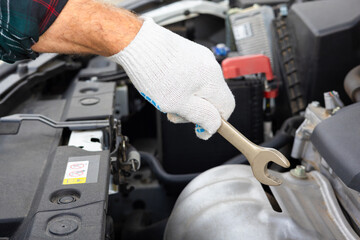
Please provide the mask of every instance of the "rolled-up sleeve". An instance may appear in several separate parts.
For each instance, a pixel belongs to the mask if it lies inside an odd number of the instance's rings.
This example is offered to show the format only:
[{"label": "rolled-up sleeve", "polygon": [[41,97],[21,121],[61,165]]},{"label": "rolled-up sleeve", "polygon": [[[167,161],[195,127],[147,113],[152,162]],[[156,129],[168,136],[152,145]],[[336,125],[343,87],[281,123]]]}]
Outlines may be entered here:
[{"label": "rolled-up sleeve", "polygon": [[13,63],[16,61],[24,59],[35,59],[38,55],[36,52],[32,51],[31,46],[37,42],[42,34],[50,27],[66,4],[68,0],[0,0],[0,59],[9,63]]}]

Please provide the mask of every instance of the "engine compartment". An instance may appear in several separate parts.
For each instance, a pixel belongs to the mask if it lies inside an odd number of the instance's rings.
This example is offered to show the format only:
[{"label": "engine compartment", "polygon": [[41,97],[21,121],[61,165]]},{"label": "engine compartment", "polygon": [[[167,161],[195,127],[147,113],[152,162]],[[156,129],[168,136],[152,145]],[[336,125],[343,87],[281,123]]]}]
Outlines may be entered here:
[{"label": "engine compartment", "polygon": [[[268,166],[272,173],[284,181],[277,187],[262,186],[254,177],[245,157],[217,134],[207,141],[198,140],[193,132],[193,124],[173,125],[138,93],[121,67],[103,57],[43,54],[38,59],[14,64],[0,64],[0,227],[0,239],[175,239],[359,239],[360,223],[360,167],[358,143],[360,133],[359,122],[360,104],[356,103],[360,82],[356,70],[345,76],[360,63],[360,4],[357,0],[335,1],[200,1],[126,1],[117,3],[119,7],[125,7],[151,17],[160,24],[177,33],[212,49],[218,61],[225,68],[225,59],[243,57],[236,67],[238,72],[247,72],[236,76],[225,77],[238,105],[229,121],[247,137],[258,145],[279,149],[289,160],[292,166],[286,170],[274,164]],[[254,61],[256,66],[250,71],[248,61]],[[269,65],[257,62],[266,57]]]}]

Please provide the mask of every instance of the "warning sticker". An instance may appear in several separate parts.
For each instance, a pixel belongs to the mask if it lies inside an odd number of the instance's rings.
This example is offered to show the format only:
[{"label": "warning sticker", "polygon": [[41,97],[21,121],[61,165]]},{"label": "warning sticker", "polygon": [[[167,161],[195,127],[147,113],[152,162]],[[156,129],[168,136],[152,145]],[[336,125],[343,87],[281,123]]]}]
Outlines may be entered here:
[{"label": "warning sticker", "polygon": [[69,184],[77,184],[86,183],[86,179],[88,171],[89,163],[89,161],[76,161],[74,162],[68,162],[63,182],[64,185]]},{"label": "warning sticker", "polygon": [[239,40],[251,37],[252,36],[253,36],[252,30],[250,22],[245,22],[247,23],[238,24],[233,27],[234,38],[237,40]]},{"label": "warning sticker", "polygon": [[94,155],[90,156],[71,157],[69,158],[67,164],[63,181],[63,185],[77,184],[92,183],[96,183],[98,180],[100,161],[100,155]]}]

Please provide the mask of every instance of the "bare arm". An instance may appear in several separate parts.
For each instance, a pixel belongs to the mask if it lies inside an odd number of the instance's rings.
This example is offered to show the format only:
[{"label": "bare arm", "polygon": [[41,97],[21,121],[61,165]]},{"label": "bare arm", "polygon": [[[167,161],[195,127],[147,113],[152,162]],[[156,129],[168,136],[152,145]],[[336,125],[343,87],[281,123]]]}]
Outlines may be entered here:
[{"label": "bare arm", "polygon": [[70,0],[56,20],[46,32],[42,35],[37,43],[31,47],[33,50],[39,52],[53,52],[70,54],[74,53],[81,54],[95,54],[105,56],[110,56],[124,49],[135,37],[142,25],[142,21],[133,14],[128,11],[110,6],[91,0]]},{"label": "bare arm", "polygon": [[69,0],[57,19],[41,37],[37,44],[33,45],[32,50],[39,52],[48,52],[86,54],[95,54],[109,57],[109,59],[121,65],[140,94],[151,103],[160,111],[168,113],[169,120],[176,123],[187,122],[192,122],[196,124],[195,132],[199,138],[208,139],[220,127],[221,118],[228,119],[235,106],[234,98],[223,77],[221,69],[213,54],[209,49],[188,40],[158,25],[152,19],[147,18],[143,21],[128,11],[105,5],[94,0]]}]

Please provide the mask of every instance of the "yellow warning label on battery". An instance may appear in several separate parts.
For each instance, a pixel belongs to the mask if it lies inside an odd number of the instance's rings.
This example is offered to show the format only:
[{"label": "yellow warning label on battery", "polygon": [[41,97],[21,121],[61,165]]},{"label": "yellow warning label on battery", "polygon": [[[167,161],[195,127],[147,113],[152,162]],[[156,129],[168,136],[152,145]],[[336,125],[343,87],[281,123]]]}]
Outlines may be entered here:
[{"label": "yellow warning label on battery", "polygon": [[63,185],[78,184],[82,184],[86,183],[88,170],[89,166],[89,161],[72,161],[67,163],[66,171],[63,180]]},{"label": "yellow warning label on battery", "polygon": [[86,183],[86,177],[82,177],[84,178],[68,178],[63,180],[63,185],[76,184],[81,184]]}]

